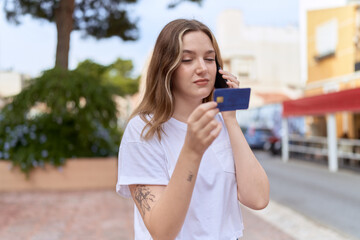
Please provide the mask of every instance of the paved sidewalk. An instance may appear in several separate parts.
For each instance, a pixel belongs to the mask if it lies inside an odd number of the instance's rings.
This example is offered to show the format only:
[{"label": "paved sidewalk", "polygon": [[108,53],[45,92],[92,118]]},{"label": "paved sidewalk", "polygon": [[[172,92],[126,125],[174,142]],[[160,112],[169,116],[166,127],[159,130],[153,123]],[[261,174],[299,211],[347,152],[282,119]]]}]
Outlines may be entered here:
[{"label": "paved sidewalk", "polygon": [[[265,209],[258,211],[246,210],[251,212],[251,213],[259,217],[264,225],[270,225],[276,229],[281,229],[282,233],[289,234],[286,236],[291,236],[291,239],[300,240],[360,240],[349,236],[342,232],[339,232],[333,229],[328,226],[323,225],[291,209],[277,203],[271,200],[269,204]],[[260,239],[278,239],[273,237],[274,232],[272,232],[265,238]],[[256,225],[252,227],[257,231],[264,231],[260,228],[257,228]],[[252,239],[252,235],[250,239],[248,240]]]},{"label": "paved sidewalk", "polygon": [[6,240],[96,240],[127,240],[133,238],[132,227],[132,202],[121,199],[114,191],[106,191],[63,192],[13,193],[0,193],[0,240]]},{"label": "paved sidewalk", "polygon": [[253,211],[243,207],[242,210],[244,225],[244,236],[240,240],[295,240],[295,238],[281,230],[276,226],[263,219],[263,217],[258,215]]},{"label": "paved sidewalk", "polygon": [[[98,191],[58,192],[34,192],[12,193],[0,193],[0,240],[7,240],[93,240],[129,240],[133,239],[133,231],[132,227],[133,215],[133,204],[131,200],[124,199],[117,195],[114,191],[108,190],[100,190]],[[346,238],[321,238],[326,235],[309,235],[304,238],[295,238],[292,233],[298,234],[296,231],[278,222],[286,222],[291,225],[295,213],[283,210],[281,206],[272,203],[266,211],[255,212],[244,208],[243,211],[245,228],[243,240],[284,240],[307,239],[348,239]],[[301,230],[301,226],[309,228],[311,225],[297,225]],[[315,227],[309,231],[317,231]]]}]

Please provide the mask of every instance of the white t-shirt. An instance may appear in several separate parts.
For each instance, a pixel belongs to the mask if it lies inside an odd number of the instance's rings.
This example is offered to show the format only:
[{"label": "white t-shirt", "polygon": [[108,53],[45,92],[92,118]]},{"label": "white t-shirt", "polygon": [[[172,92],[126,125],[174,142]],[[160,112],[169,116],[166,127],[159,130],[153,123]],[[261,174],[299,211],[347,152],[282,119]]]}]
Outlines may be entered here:
[{"label": "white t-shirt", "polygon": [[[222,117],[219,113],[216,118],[224,125],[219,135],[206,151],[203,156],[194,188],[191,202],[183,226],[176,239],[177,240],[235,240],[242,236],[243,226],[241,211],[237,198],[237,187],[235,175],[235,169],[230,140]],[[163,124],[164,133],[160,141],[156,136],[147,141],[139,137],[145,124],[140,117],[136,116],[129,121],[121,141],[119,153],[117,192],[124,197],[131,197],[128,185],[136,184],[153,185],[167,185],[173,172],[186,135],[187,125],[173,118]],[[135,240],[148,240],[152,239],[136,206],[134,206],[134,220]]]}]

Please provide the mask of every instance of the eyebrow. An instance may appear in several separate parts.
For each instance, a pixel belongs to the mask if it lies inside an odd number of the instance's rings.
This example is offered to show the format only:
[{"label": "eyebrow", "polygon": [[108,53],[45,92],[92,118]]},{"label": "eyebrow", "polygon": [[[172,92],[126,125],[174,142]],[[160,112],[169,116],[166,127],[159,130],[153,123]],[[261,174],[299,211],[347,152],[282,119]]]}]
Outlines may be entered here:
[{"label": "eyebrow", "polygon": [[[195,52],[190,50],[185,50],[187,49],[183,50],[183,53],[195,54]],[[215,53],[215,50],[209,50],[205,52],[207,53],[205,54]]]}]

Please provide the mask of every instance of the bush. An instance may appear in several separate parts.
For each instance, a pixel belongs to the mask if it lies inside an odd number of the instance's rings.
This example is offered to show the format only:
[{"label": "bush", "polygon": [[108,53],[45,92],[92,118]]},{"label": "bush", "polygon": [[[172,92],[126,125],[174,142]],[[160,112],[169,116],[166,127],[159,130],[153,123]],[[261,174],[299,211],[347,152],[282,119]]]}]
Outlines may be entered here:
[{"label": "bush", "polygon": [[0,115],[0,159],[11,160],[14,166],[19,166],[23,172],[28,173],[35,167],[50,163],[57,167],[63,164],[66,158],[85,157],[103,157],[116,155],[121,137],[121,131],[117,126],[117,114],[116,105],[113,99],[113,95],[119,92],[119,88],[109,83],[105,83],[98,75],[91,71],[87,72],[82,68],[70,71],[54,68],[45,72],[38,78],[31,80],[30,85],[19,94],[15,96],[12,102],[5,106]]}]

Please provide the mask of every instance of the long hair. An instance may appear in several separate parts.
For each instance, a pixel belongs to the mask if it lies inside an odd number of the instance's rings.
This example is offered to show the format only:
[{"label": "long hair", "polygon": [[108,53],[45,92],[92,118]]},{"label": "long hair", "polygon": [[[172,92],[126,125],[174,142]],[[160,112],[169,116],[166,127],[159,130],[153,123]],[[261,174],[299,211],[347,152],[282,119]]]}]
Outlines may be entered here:
[{"label": "long hair", "polygon": [[[174,110],[174,99],[172,91],[172,86],[171,82],[175,71],[181,62],[183,42],[183,36],[187,33],[193,31],[202,31],[209,37],[212,43],[218,63],[222,66],[222,61],[218,45],[214,36],[209,28],[202,23],[196,20],[177,19],[169,23],[163,28],[158,37],[156,42],[147,72],[145,90],[143,97],[139,105],[133,112],[130,118],[139,115],[146,124],[140,135],[146,140],[152,138],[156,132],[159,139],[161,140],[162,124],[169,120],[173,114]],[[209,96],[203,99],[203,103],[206,102],[211,101],[213,97],[213,90]],[[145,134],[145,129],[149,129]]]}]

